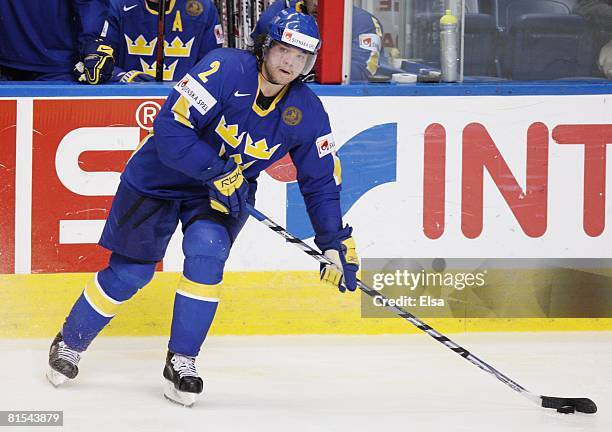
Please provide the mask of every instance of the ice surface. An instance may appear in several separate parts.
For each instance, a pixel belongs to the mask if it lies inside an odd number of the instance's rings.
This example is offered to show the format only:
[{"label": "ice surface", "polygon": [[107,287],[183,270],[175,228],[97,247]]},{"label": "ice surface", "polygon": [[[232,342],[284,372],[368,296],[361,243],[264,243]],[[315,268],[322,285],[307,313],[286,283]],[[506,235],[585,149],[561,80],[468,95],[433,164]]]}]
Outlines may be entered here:
[{"label": "ice surface", "polygon": [[591,397],[598,405],[600,411],[594,415],[577,414],[567,415],[540,408],[425,335],[387,336],[330,336],[210,337],[198,361],[198,368],[205,381],[205,393],[191,409],[169,403],[162,396],[162,370],[165,357],[166,338],[98,338],[83,357],[78,378],[59,389],[53,388],[44,377],[50,340],[0,340],[1,360],[0,410],[64,410],[64,427],[44,430],[83,431],[310,431],[449,431],[493,432],[510,431],[612,431],[612,332],[562,333],[501,333],[452,335],[453,339],[534,393],[555,396]]}]

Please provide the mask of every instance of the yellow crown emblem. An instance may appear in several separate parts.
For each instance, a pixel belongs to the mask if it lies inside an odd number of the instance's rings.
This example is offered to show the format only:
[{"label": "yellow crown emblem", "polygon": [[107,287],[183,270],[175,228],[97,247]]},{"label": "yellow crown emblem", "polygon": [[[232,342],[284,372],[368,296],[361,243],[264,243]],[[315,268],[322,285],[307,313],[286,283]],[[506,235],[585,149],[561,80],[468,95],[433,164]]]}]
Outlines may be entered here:
[{"label": "yellow crown emblem", "polygon": [[[173,76],[177,65],[179,60],[175,60],[172,64],[168,65],[164,65],[163,78],[164,81],[173,81]],[[156,75],[156,63],[155,61],[150,65],[141,58],[140,61],[142,69],[146,74],[155,77]]]},{"label": "yellow crown emblem", "polygon": [[145,39],[143,35],[138,36],[135,41],[131,40],[128,35],[124,34],[127,46],[128,52],[131,55],[149,56],[153,55],[156,46],[157,38],[155,38],[149,42]]},{"label": "yellow crown emblem", "polygon": [[189,40],[185,45],[177,35],[170,44],[166,40],[164,51],[166,56],[177,57],[189,57],[191,50],[195,37]]}]

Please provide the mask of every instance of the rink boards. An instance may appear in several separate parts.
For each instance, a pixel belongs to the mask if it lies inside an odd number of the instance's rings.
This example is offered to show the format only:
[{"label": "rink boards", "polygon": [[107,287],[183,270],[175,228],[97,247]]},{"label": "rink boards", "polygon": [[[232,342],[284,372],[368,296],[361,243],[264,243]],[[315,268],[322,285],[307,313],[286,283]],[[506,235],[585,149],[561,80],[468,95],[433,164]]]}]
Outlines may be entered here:
[{"label": "rink boards", "polygon": [[[606,218],[612,213],[606,191],[611,190],[611,168],[606,159],[606,147],[612,138],[611,89],[594,86],[579,94],[527,94],[499,96],[474,88],[469,97],[451,92],[422,95],[411,93],[388,94],[387,90],[317,87],[330,117],[343,168],[343,204],[344,218],[353,226],[361,258],[612,258],[611,237]],[[141,87],[136,94],[114,86],[94,91],[57,86],[8,95],[0,90],[0,283],[3,298],[0,337],[52,335],[91,274],[104,266],[108,253],[96,245],[124,164],[151,127],[151,121],[169,89],[162,87]],[[410,326],[398,319],[361,319],[359,296],[340,295],[317,283],[316,264],[254,221],[250,221],[237,241],[228,264],[220,317],[213,330],[221,334],[385,333],[410,331]],[[109,328],[109,334],[165,334],[168,330],[175,282],[182,263],[180,231],[176,233],[154,281],[130,303]],[[257,208],[304,239],[313,237],[288,159],[260,174]],[[454,319],[438,320],[445,331],[611,329],[610,319]]]}]

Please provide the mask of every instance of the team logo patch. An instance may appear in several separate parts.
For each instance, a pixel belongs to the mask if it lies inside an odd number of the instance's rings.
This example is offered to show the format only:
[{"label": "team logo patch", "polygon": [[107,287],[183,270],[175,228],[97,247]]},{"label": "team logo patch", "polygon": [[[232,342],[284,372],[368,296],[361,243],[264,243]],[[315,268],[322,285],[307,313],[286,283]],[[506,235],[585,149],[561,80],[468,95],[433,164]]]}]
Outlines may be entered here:
[{"label": "team logo patch", "polygon": [[214,32],[217,44],[223,44],[224,42],[224,38],[223,29],[221,24],[217,24],[214,28]]},{"label": "team logo patch", "polygon": [[314,52],[319,44],[319,40],[310,36],[298,32],[290,29],[285,29],[281,38],[282,41],[286,43],[309,52]]},{"label": "team logo patch", "polygon": [[381,38],[377,34],[371,33],[364,34],[359,34],[359,44],[360,48],[370,51],[380,51],[381,47]]},{"label": "team logo patch", "polygon": [[217,100],[194,78],[188,74],[176,84],[174,88],[176,90],[187,99],[191,106],[194,106],[199,113],[203,115],[211,109],[217,102]]},{"label": "team logo patch", "polygon": [[203,7],[202,3],[197,0],[188,0],[186,4],[186,12],[191,16],[198,16],[202,14],[204,8]]},{"label": "team logo patch", "polygon": [[287,42],[289,42],[291,41],[293,36],[293,32],[289,30],[285,30],[283,34],[282,39]]},{"label": "team logo patch", "polygon": [[316,145],[319,157],[320,158],[332,153],[336,150],[336,145],[332,133],[319,137],[316,141]]},{"label": "team logo patch", "polygon": [[298,125],[302,119],[302,111],[296,107],[292,106],[285,109],[283,113],[283,120],[287,125],[292,126]]}]

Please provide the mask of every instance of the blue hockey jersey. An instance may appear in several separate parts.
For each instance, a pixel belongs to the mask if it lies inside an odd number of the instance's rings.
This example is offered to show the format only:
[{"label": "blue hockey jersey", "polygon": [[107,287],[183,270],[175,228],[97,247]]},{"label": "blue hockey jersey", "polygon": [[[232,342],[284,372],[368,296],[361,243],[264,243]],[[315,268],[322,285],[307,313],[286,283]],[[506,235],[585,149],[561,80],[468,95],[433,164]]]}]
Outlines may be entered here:
[{"label": "blue hockey jersey", "polygon": [[[223,32],[219,21],[218,12],[212,0],[169,0],[165,19],[164,64],[163,77],[165,81],[175,81],[181,78],[205,55],[212,50],[221,47],[223,40]],[[158,12],[150,8],[145,0],[112,0],[109,22],[108,38],[115,51],[115,75],[125,71],[138,70],[155,77]]]},{"label": "blue hockey jersey", "polygon": [[367,81],[368,77],[375,75],[379,68],[381,61],[384,57],[384,53],[382,44],[383,38],[383,31],[381,23],[376,17],[365,10],[354,6],[353,10],[352,33],[351,58],[351,82]]},{"label": "blue hockey jersey", "polygon": [[297,179],[316,233],[336,233],[341,227],[339,196],[341,180],[340,162],[335,153],[336,146],[331,132],[329,119],[318,97],[304,84],[296,81],[284,87],[266,110],[262,109],[255,103],[259,88],[260,78],[255,57],[249,52],[230,48],[215,50],[208,54],[175,86],[154,122],[154,133],[131,158],[122,176],[122,180],[143,195],[168,199],[185,199],[207,196],[207,189],[202,183],[219,174],[225,159],[232,158],[242,167],[245,178],[251,182],[255,182],[260,172],[289,153],[297,170]]},{"label": "blue hockey jersey", "polygon": [[70,73],[79,59],[79,53],[85,45],[100,37],[104,30],[105,21],[108,14],[109,0],[2,0],[0,4],[0,65],[22,70],[44,73]]}]

